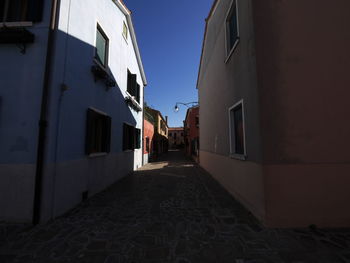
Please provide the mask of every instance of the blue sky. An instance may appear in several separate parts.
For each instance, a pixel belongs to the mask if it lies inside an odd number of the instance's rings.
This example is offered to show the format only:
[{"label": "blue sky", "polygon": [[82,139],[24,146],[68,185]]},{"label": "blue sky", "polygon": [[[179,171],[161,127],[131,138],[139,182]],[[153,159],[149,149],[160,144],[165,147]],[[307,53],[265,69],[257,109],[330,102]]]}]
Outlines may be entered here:
[{"label": "blue sky", "polygon": [[163,116],[169,116],[169,127],[182,126],[187,108],[181,105],[178,114],[173,111],[176,102],[187,102],[198,101],[198,96],[196,88],[196,84],[205,24],[205,19],[214,0],[123,0],[132,13],[133,21],[146,75],[148,81],[148,85],[145,89],[145,101],[152,107],[162,112]]}]

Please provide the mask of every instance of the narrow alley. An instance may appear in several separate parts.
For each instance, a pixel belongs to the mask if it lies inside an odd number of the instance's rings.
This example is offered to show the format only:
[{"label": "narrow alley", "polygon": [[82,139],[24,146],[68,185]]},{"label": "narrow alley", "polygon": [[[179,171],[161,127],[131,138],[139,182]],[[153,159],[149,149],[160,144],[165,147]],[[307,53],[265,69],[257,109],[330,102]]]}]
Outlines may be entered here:
[{"label": "narrow alley", "polygon": [[29,225],[0,225],[0,263],[17,262],[99,262],[103,263],[124,262],[182,262],[229,262],[233,263],[284,262],[300,263],[305,262],[350,262],[350,230],[344,229],[320,230],[316,228],[302,229],[266,229],[210,176],[196,164],[185,157],[181,151],[169,151],[161,161],[149,164],[78,206],[67,214],[46,224],[33,227]]}]

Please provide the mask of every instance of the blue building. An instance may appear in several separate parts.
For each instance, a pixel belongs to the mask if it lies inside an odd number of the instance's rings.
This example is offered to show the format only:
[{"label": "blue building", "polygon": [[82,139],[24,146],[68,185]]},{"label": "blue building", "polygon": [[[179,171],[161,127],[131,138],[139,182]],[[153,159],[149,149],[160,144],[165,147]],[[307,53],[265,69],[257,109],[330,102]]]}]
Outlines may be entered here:
[{"label": "blue building", "polygon": [[121,0],[5,0],[0,3],[0,203],[0,220],[38,223],[57,217],[75,206],[83,200],[100,191],[142,165],[143,103],[143,90],[147,83],[129,10]]}]

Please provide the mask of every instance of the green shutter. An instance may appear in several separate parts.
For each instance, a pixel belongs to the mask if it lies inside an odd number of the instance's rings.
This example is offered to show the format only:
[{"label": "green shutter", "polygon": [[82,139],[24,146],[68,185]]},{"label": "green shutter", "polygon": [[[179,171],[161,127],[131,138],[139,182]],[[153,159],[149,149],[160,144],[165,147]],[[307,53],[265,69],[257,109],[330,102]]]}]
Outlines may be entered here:
[{"label": "green shutter", "polygon": [[135,94],[137,102],[141,103],[140,102],[140,86],[137,82],[136,85],[136,96]]},{"label": "green shutter", "polygon": [[85,146],[85,150],[86,154],[91,154],[93,150],[94,138],[93,139],[94,133],[93,131],[94,127],[94,121],[96,117],[96,112],[90,109],[89,109],[87,110],[86,129],[86,135]]},{"label": "green shutter", "polygon": [[108,154],[110,152],[111,136],[111,118],[110,116],[106,116],[105,123],[106,121],[105,126],[106,131],[105,138],[105,150]]},{"label": "green shutter", "polygon": [[137,90],[136,84],[137,86],[136,79],[137,75],[135,74],[131,74],[129,71],[128,73],[128,79],[127,90],[129,94],[136,97],[136,88]]},{"label": "green shutter", "polygon": [[123,124],[123,151],[127,150],[128,138],[128,125],[124,123]]},{"label": "green shutter", "polygon": [[136,149],[140,149],[141,147],[141,142],[140,144],[141,140],[141,130],[136,128],[135,130],[136,132],[136,137],[135,135],[136,139]]}]

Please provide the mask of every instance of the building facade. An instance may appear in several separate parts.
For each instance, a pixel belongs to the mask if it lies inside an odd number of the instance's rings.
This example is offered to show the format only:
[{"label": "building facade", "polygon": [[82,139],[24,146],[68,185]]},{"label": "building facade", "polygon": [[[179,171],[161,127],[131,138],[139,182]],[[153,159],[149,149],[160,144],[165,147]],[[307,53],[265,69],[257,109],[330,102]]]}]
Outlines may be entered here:
[{"label": "building facade", "polygon": [[0,63],[1,100],[0,115],[0,181],[0,220],[26,222],[31,221],[38,223],[59,216],[90,196],[95,194],[142,165],[142,149],[141,144],[143,120],[143,88],[147,84],[129,10],[120,0],[116,1],[104,0],[100,1],[88,0],[67,1],[63,0],[30,1],[27,9],[18,1],[1,1],[0,9],[5,11],[0,30],[0,55],[6,63]]},{"label": "building facade", "polygon": [[184,137],[184,128],[182,127],[173,127],[169,128],[169,137],[168,135],[169,141],[169,149],[178,149],[183,148],[185,144]]},{"label": "building facade", "polygon": [[150,160],[152,158],[153,152],[153,139],[155,131],[154,130],[154,120],[152,116],[149,113],[145,112],[144,115],[144,138],[143,136],[144,145],[143,149],[144,153],[144,164],[147,164]]},{"label": "building facade", "polygon": [[169,130],[167,122],[167,116],[165,119],[162,115],[158,110],[153,109],[149,107],[145,107],[145,112],[151,116],[153,116],[152,117],[154,121],[154,132],[152,148],[152,154],[155,158],[168,151],[169,142],[168,141],[168,130]]},{"label": "building facade", "polygon": [[185,150],[187,155],[192,157],[195,161],[199,162],[199,106],[194,106],[196,107],[189,108],[187,111],[184,123],[185,139]]},{"label": "building facade", "polygon": [[350,200],[348,186],[350,182],[350,139],[350,124],[347,120],[350,113],[348,105],[350,76],[347,72],[350,67],[350,33],[348,29],[350,1],[338,0],[330,5],[328,1],[288,1],[216,0],[207,20],[197,85],[200,105],[200,165],[209,172],[236,198],[267,226],[282,227],[301,227],[313,224],[320,226],[350,226],[350,210],[346,208]]}]

